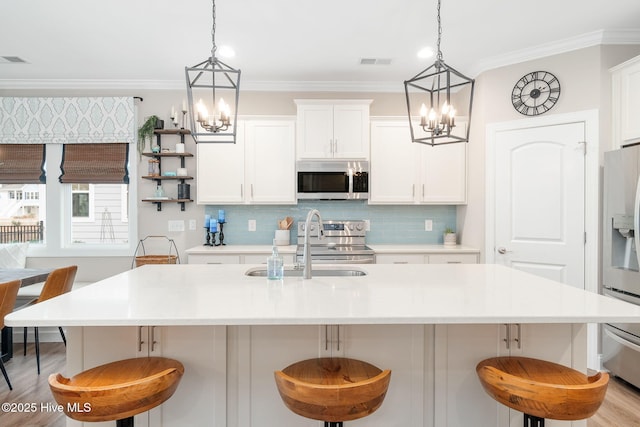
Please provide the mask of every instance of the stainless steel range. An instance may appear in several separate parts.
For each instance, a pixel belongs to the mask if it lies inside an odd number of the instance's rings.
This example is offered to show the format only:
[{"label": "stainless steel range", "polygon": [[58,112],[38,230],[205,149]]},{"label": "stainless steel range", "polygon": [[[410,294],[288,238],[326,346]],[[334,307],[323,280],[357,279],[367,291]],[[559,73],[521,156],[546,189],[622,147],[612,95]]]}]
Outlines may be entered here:
[{"label": "stainless steel range", "polygon": [[[323,220],[324,238],[320,240],[317,236],[318,222],[311,222],[310,229],[311,257],[312,263],[333,263],[337,264],[350,263],[375,263],[375,252],[365,244],[366,230],[366,222],[362,220]],[[303,250],[305,226],[305,221],[301,220],[298,223],[298,232],[296,258],[296,263],[303,263]]]}]

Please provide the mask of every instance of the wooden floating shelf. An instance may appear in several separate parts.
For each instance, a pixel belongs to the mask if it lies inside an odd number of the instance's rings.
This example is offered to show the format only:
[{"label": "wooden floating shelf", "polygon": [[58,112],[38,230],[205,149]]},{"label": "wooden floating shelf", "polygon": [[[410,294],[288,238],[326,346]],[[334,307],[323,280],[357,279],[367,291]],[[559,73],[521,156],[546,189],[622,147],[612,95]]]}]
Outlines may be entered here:
[{"label": "wooden floating shelf", "polygon": [[143,179],[158,180],[187,180],[194,179],[194,177],[192,176],[169,176],[159,175],[157,176],[142,176]]},{"label": "wooden floating shelf", "polygon": [[153,134],[170,135],[186,135],[191,134],[190,130],[188,129],[155,129]]},{"label": "wooden floating shelf", "polygon": [[141,155],[148,157],[192,157],[195,155],[191,153],[164,152],[155,153],[151,152],[145,152]]}]

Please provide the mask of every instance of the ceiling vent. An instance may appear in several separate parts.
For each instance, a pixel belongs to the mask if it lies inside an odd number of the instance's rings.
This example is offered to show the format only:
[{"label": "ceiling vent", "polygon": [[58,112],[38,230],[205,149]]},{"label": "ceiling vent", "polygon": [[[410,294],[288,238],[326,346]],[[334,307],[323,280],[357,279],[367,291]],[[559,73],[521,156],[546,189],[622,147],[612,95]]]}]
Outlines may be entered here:
[{"label": "ceiling vent", "polygon": [[26,61],[21,58],[17,56],[0,56],[0,64],[3,63],[9,64],[10,63],[26,63]]},{"label": "ceiling vent", "polygon": [[360,61],[360,65],[390,65],[392,61],[390,58],[361,58]]}]

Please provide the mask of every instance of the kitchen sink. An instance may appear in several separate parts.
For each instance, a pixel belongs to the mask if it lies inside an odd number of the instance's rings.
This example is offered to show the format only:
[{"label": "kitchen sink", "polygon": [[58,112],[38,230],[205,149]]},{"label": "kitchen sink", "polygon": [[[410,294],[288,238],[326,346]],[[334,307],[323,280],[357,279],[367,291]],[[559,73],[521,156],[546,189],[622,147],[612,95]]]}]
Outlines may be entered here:
[{"label": "kitchen sink", "polygon": [[[351,267],[337,267],[335,266],[324,268],[320,266],[312,268],[312,277],[351,277],[364,276],[368,273],[362,269]],[[255,277],[267,277],[267,271],[266,267],[256,267],[250,269],[245,272],[245,275]],[[284,269],[284,277],[303,277],[303,270],[290,267]]]}]

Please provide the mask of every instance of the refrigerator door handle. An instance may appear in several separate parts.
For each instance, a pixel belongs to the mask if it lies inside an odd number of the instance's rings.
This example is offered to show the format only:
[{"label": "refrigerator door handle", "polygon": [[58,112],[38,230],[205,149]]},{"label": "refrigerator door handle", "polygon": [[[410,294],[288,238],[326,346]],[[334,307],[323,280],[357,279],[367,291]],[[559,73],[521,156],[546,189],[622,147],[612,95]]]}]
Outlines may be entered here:
[{"label": "refrigerator door handle", "polygon": [[634,228],[634,244],[635,244],[637,260],[640,266],[640,203],[640,175],[638,181],[636,185],[636,192],[634,204],[634,218],[633,222]]}]

